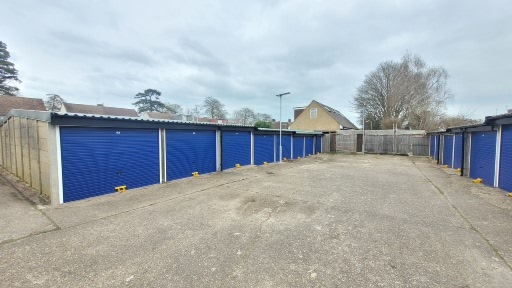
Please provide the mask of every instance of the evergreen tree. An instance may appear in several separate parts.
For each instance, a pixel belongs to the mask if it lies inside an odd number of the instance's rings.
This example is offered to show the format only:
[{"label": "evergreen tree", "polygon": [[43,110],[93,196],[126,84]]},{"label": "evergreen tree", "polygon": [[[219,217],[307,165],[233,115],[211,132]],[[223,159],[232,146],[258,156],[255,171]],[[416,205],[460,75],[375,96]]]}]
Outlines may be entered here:
[{"label": "evergreen tree", "polygon": [[19,90],[17,87],[9,85],[10,82],[16,82],[21,83],[18,77],[18,72],[13,63],[9,61],[10,54],[7,50],[7,46],[4,42],[0,41],[0,95],[5,95],[16,96]]},{"label": "evergreen tree", "polygon": [[147,89],[143,92],[137,93],[134,98],[138,100],[132,104],[137,107],[138,113],[147,112],[164,112],[166,108],[165,104],[159,100],[161,95],[160,91],[153,89]]}]

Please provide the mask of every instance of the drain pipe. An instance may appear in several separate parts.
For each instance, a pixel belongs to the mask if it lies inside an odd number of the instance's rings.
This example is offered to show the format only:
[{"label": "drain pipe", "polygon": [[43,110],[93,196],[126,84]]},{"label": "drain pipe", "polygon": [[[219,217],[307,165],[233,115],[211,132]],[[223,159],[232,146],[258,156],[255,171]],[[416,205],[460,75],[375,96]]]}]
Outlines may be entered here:
[{"label": "drain pipe", "polygon": [[440,134],[437,134],[436,139],[437,137],[437,162],[436,162],[438,166],[440,163],[440,150],[441,146],[440,145],[440,141],[441,139]]},{"label": "drain pipe", "polygon": [[462,139],[461,143],[462,147],[461,153],[462,157],[461,162],[461,167],[460,176],[462,176],[464,175],[464,171],[465,153],[465,130],[466,129],[462,128]]}]

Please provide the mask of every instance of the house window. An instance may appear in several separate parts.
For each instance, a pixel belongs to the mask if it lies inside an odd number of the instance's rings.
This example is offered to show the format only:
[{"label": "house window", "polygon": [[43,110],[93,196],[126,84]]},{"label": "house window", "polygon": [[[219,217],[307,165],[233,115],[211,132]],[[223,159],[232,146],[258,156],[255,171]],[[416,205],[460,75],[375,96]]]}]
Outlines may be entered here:
[{"label": "house window", "polygon": [[311,108],[310,111],[310,118],[316,118],[317,116],[317,108]]}]

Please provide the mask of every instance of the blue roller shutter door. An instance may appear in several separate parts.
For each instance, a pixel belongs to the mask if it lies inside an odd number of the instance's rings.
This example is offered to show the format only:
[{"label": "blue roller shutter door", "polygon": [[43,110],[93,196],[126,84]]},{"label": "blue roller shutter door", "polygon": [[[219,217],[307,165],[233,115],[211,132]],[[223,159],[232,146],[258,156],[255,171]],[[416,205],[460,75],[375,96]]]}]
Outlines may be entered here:
[{"label": "blue roller shutter door", "polygon": [[440,135],[435,135],[434,138],[434,147],[433,154],[434,152],[433,159],[437,161],[439,157],[439,147],[440,139]]},{"label": "blue roller shutter door", "polygon": [[222,131],[222,169],[224,170],[234,168],[237,163],[243,166],[251,164],[251,132],[243,131]]},{"label": "blue roller shutter door", "polygon": [[430,142],[430,155],[434,160],[438,160],[439,139],[439,135],[431,135]]},{"label": "blue roller shutter door", "polygon": [[476,179],[477,178],[481,178],[484,184],[490,186],[494,186],[496,150],[496,139],[497,135],[496,131],[492,131],[488,132],[473,132],[471,138],[470,178]]},{"label": "blue roller shutter door", "polygon": [[453,168],[456,169],[460,169],[462,164],[462,157],[463,145],[462,147],[463,134],[461,133],[460,133],[455,134],[454,142],[455,140],[454,153],[454,164]]},{"label": "blue roller shutter door", "polygon": [[130,129],[108,128],[60,127],[63,192],[63,201],[68,202],[106,194],[115,192],[115,187],[126,185],[130,189],[160,183],[159,148],[159,131],[155,129]]},{"label": "blue roller shutter door", "polygon": [[275,142],[275,136],[270,134],[264,135],[254,134],[254,165],[261,165],[265,162],[269,163],[274,162]]},{"label": "blue roller shutter door", "polygon": [[429,154],[432,159],[434,158],[435,142],[435,135],[430,135],[430,154]]},{"label": "blue roller shutter door", "polygon": [[450,168],[454,168],[452,167],[453,153],[453,135],[443,135],[444,140],[443,149],[443,163],[444,165],[448,165]]},{"label": "blue roller shutter door", "polygon": [[[281,142],[282,148],[282,157],[284,158],[291,159],[291,135],[284,135],[283,133]],[[279,161],[279,135],[276,135],[276,157],[278,163]]]},{"label": "blue roller shutter door", "polygon": [[305,156],[313,155],[315,154],[314,149],[314,142],[315,140],[313,136],[307,136],[305,139]]},{"label": "blue roller shutter door", "polygon": [[296,159],[299,157],[304,157],[304,136],[293,136],[293,158]]},{"label": "blue roller shutter door", "polygon": [[216,172],[216,131],[212,130],[166,130],[166,163],[167,181],[171,181],[188,177],[191,177],[193,172],[198,172],[201,174]]},{"label": "blue roller shutter door", "polygon": [[500,164],[499,183],[499,187],[509,192],[512,192],[512,125],[503,125],[502,128],[500,155]]},{"label": "blue roller shutter door", "polygon": [[322,136],[316,136],[315,154],[316,153],[321,153],[322,151]]}]

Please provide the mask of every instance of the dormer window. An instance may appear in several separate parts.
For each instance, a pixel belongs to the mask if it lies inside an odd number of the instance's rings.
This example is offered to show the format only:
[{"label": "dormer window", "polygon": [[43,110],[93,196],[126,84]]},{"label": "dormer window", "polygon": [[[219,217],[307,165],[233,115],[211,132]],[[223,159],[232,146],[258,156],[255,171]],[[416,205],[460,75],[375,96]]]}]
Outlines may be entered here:
[{"label": "dormer window", "polygon": [[317,118],[317,108],[311,108],[310,111],[310,118]]}]

